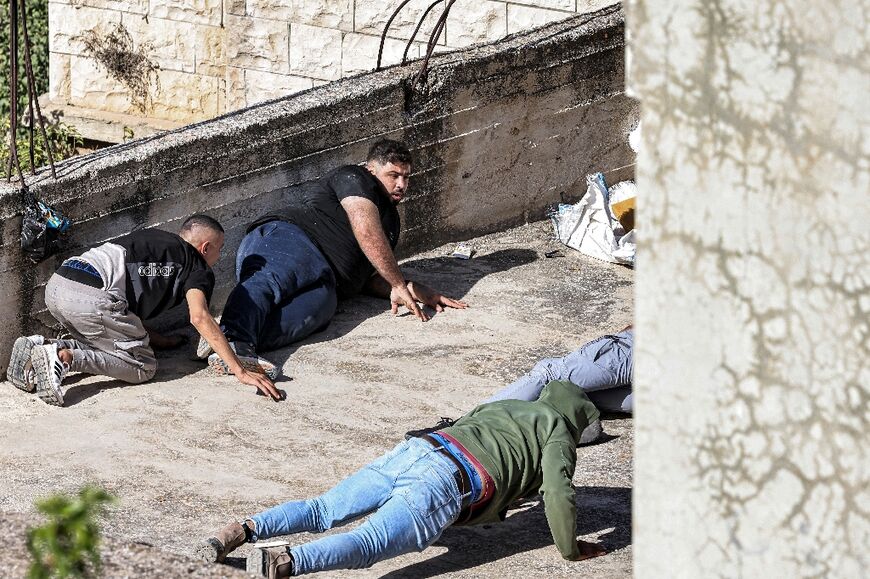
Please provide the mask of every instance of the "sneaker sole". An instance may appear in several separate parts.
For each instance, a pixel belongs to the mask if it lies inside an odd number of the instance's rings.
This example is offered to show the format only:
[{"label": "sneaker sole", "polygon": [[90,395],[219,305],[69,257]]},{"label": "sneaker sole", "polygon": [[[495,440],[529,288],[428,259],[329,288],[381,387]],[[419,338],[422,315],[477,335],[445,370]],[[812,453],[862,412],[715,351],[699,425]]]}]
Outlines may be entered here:
[{"label": "sneaker sole", "polygon": [[[277,366],[261,358],[239,357],[242,367],[248,371],[265,375],[271,380],[274,381],[279,377],[280,373]],[[220,375],[232,375],[227,365],[220,357],[215,356],[209,359],[209,365],[215,374]]]},{"label": "sneaker sole", "polygon": [[222,562],[220,555],[224,548],[216,538],[210,538],[197,545],[194,551],[194,557],[199,560],[210,563],[218,563]]},{"label": "sneaker sole", "polygon": [[[31,361],[37,378],[36,393],[39,398],[49,405],[60,406],[64,405],[63,395],[59,388],[54,388],[52,378],[50,374],[50,364],[44,351],[41,348],[32,353]],[[48,384],[47,388],[40,387],[43,384]]]},{"label": "sneaker sole", "polygon": [[17,388],[26,392],[33,392],[37,387],[33,384],[28,383],[25,377],[27,372],[27,367],[30,361],[32,351],[35,346],[27,337],[19,337],[14,343],[7,375],[8,379]]},{"label": "sneaker sole", "polygon": [[200,337],[195,355],[197,359],[206,360],[212,353],[213,355],[214,351],[207,341]]},{"label": "sneaker sole", "polygon": [[268,573],[268,556],[264,549],[257,548],[255,547],[248,555],[246,558],[246,573],[262,577],[267,577]]}]

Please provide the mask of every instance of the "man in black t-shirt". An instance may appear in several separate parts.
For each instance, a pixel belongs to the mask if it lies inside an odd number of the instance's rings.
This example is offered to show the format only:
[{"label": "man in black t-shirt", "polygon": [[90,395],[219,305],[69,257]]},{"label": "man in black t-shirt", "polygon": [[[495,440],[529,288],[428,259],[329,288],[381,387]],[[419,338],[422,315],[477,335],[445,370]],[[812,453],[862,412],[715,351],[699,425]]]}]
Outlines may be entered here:
[{"label": "man in black t-shirt", "polygon": [[80,256],[65,260],[46,285],[45,302],[49,311],[71,334],[74,339],[48,340],[39,335],[19,338],[14,344],[8,372],[10,381],[21,390],[33,391],[47,403],[62,406],[64,399],[63,380],[70,371],[105,375],[130,383],[140,383],[153,378],[157,365],[151,345],[170,347],[178,345],[181,340],[163,337],[144,326],[144,322],[187,300],[191,322],[216,350],[226,356],[230,370],[243,383],[255,386],[277,400],[279,396],[271,380],[261,372],[257,360],[241,360],[235,355],[208,311],[208,303],[216,281],[211,268],[217,261],[224,243],[224,231],[217,221],[205,215],[194,215],[185,221],[179,235],[154,229],[137,231],[89,250]]},{"label": "man in black t-shirt", "polygon": [[[402,143],[385,139],[377,141],[370,149],[365,166],[350,165],[339,167],[321,178],[288,188],[284,194],[285,208],[261,217],[250,225],[237,253],[236,271],[239,282],[227,299],[220,326],[235,352],[251,356],[257,352],[277,349],[297,341],[326,326],[334,314],[338,299],[364,292],[390,299],[393,313],[403,305],[422,321],[430,319],[417,302],[440,311],[445,307],[465,309],[465,303],[444,296],[420,283],[406,280],[399,267],[393,252],[398,241],[400,222],[396,206],[406,194],[411,170],[411,154]],[[197,353],[219,372],[228,370],[221,356],[201,341]]]}]

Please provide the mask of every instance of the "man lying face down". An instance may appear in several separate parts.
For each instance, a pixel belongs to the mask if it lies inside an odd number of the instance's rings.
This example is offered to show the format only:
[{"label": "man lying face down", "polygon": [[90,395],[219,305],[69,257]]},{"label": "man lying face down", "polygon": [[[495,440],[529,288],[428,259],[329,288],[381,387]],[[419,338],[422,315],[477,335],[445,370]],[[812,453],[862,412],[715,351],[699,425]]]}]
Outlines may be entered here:
[{"label": "man lying face down", "polygon": [[[567,380],[584,391],[600,411],[633,414],[632,374],[633,370],[633,330],[631,325],[617,333],[600,336],[563,357],[545,358],[537,362],[532,370],[497,392],[484,402],[512,399],[532,401],[539,397],[546,384],[554,380]],[[600,421],[596,420],[582,433],[580,444],[590,444],[603,439],[603,431]],[[454,424],[450,418],[442,417],[436,426],[408,431],[405,438],[417,436]]]},{"label": "man lying face down", "polygon": [[219,562],[243,543],[300,532],[321,532],[366,514],[369,518],[355,529],[298,546],[266,549],[264,572],[272,579],[320,571],[369,567],[383,560],[413,551],[422,551],[436,541],[447,526],[491,523],[503,520],[509,506],[519,499],[540,491],[544,501],[546,517],[557,549],[566,560],[579,560],[605,554],[601,546],[577,540],[575,495],[571,482],[576,464],[576,450],[582,431],[600,415],[583,391],[570,382],[554,381],[545,387],[538,401],[505,400],[481,405],[457,421],[453,426],[407,440],[320,496],[306,500],[288,502],[222,528],[200,545],[198,552],[205,560]]}]

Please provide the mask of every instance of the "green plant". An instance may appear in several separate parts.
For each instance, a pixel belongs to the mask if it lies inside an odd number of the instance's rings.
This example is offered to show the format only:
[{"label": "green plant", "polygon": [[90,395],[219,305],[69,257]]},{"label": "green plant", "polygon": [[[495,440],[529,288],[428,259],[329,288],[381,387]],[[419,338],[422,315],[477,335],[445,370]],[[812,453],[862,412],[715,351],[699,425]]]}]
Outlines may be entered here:
[{"label": "green plant", "polygon": [[28,575],[29,579],[47,579],[51,577],[89,577],[99,572],[101,564],[98,548],[100,537],[96,518],[114,498],[103,490],[96,487],[88,486],[82,488],[76,498],[61,494],[55,495],[36,503],[37,510],[47,516],[48,520],[44,525],[29,530],[27,534],[27,547],[33,558]]},{"label": "green plant", "polygon": [[[27,0],[27,15],[28,31],[32,44],[32,63],[35,80],[35,94],[40,95],[48,90],[49,51],[48,46],[48,0]],[[1,1],[0,6],[0,118],[8,118],[10,110],[9,74],[10,70],[8,54],[10,26],[8,1]],[[18,109],[21,115],[25,114],[27,106],[26,79],[24,67],[24,46],[23,35],[19,24],[19,54]]]},{"label": "green plant", "polygon": [[[45,127],[55,162],[75,155],[77,148],[83,146],[83,138],[75,128],[62,122],[58,118],[51,121],[45,119]],[[29,136],[27,127],[19,127],[16,137],[16,142],[19,158],[23,172],[28,172],[31,168],[29,149]],[[10,152],[8,144],[9,134],[9,119],[0,117],[0,134],[3,138],[0,142],[0,171],[4,176],[9,162]],[[48,164],[48,151],[46,142],[37,125],[34,131],[34,167],[40,167]],[[15,167],[12,174],[16,174]]]},{"label": "green plant", "polygon": [[154,47],[149,43],[143,43],[136,47],[127,29],[120,23],[115,23],[109,32],[102,35],[93,29],[73,38],[84,43],[84,54],[94,59],[105,68],[108,74],[126,86],[131,91],[131,102],[144,114],[151,100],[150,87],[155,84],[155,90],[159,91],[160,87],[158,75],[159,66],[148,57]]},{"label": "green plant", "polygon": [[[28,30],[32,45],[32,65],[35,83],[34,92],[36,97],[48,90],[48,65],[49,61],[48,38],[48,0],[28,0],[26,3]],[[5,174],[9,156],[9,117],[11,106],[9,47],[10,24],[9,17],[9,2],[0,1],[0,174]],[[55,159],[59,160],[75,153],[75,148],[83,143],[81,137],[74,129],[62,123],[55,122],[45,128],[55,152]],[[20,121],[28,112],[28,99],[26,74],[24,64],[25,60],[24,40],[22,28],[19,22],[19,47],[18,96],[17,103]],[[30,169],[27,129],[20,127],[16,140],[22,164],[22,170]],[[45,148],[45,141],[37,131],[35,142],[34,161],[37,166],[46,164],[48,160]]]}]

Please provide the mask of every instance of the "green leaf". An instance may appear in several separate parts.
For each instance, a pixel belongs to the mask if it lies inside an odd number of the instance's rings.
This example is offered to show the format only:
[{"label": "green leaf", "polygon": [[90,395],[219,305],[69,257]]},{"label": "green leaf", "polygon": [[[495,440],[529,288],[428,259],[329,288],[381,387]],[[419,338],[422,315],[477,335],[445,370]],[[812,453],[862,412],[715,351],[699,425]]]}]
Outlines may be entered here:
[{"label": "green leaf", "polygon": [[99,528],[96,519],[115,498],[103,490],[92,486],[87,486],[81,489],[77,497],[59,494],[36,502],[36,508],[48,518],[47,523],[27,531],[27,547],[33,559],[27,576],[32,579],[78,577],[87,577],[100,570],[101,564],[99,553]]}]

